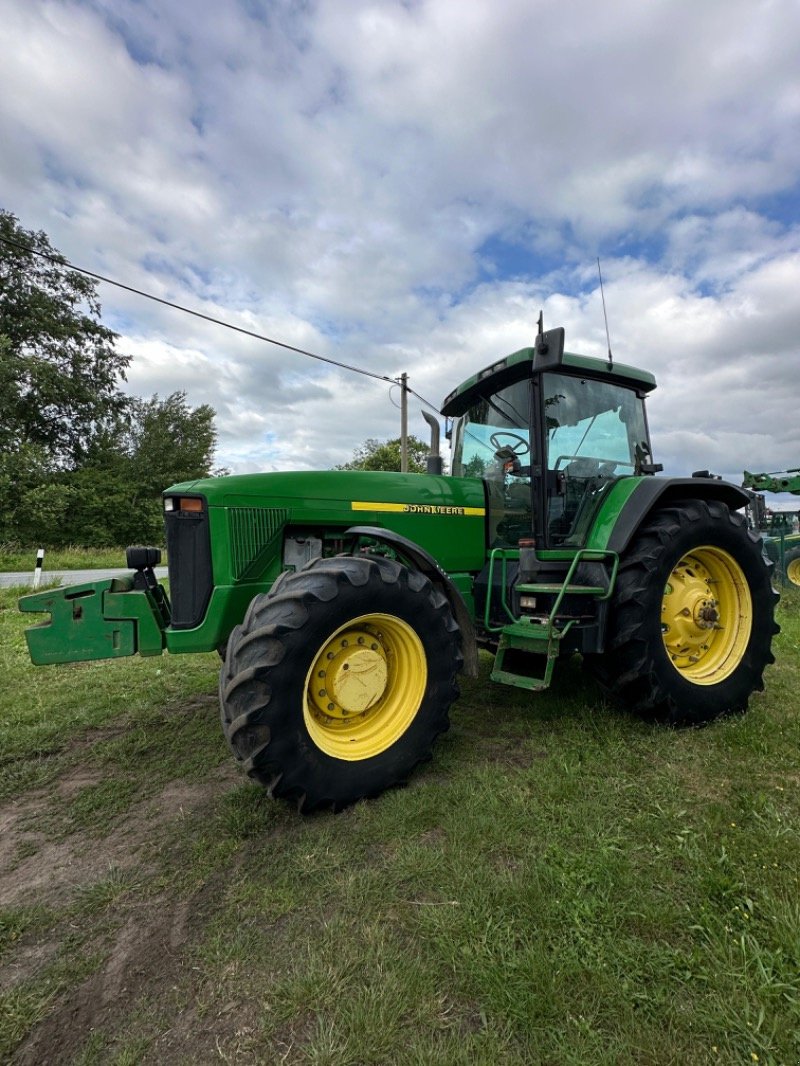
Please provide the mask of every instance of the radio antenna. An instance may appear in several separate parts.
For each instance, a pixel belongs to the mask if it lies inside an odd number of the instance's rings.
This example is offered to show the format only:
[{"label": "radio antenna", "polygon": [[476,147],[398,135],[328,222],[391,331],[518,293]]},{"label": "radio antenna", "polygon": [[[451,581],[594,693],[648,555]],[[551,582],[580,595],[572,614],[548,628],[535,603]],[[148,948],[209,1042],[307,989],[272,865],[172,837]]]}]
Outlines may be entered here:
[{"label": "radio antenna", "polygon": [[599,255],[597,258],[598,272],[600,284],[602,302],[607,339],[608,355],[608,370],[613,369],[613,360],[610,342],[610,338],[604,293],[602,276]]}]

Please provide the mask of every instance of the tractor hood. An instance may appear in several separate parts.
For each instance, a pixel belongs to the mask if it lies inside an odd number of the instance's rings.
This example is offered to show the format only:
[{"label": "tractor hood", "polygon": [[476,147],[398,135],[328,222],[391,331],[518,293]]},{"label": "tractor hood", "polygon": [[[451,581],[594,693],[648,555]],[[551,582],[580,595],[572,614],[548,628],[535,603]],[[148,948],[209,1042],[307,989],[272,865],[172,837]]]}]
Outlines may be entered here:
[{"label": "tractor hood", "polygon": [[333,470],[260,473],[201,479],[175,484],[163,492],[164,499],[193,495],[202,496],[210,506],[247,506],[246,501],[256,499],[263,505],[266,499],[290,501],[298,505],[313,507],[316,503],[341,502],[349,505],[353,502],[385,502],[436,506],[453,505],[457,496],[459,505],[466,506],[478,496],[482,507],[483,491],[479,482],[468,486],[456,485],[452,479],[443,475],[431,476],[422,474],[375,471],[339,471]]}]

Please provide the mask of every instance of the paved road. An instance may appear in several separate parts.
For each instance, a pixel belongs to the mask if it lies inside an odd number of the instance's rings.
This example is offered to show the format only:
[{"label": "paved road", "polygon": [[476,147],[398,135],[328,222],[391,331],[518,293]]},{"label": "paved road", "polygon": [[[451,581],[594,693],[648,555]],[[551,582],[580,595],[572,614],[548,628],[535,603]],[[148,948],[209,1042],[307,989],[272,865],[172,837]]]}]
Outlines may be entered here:
[{"label": "paved road", "polygon": [[[124,576],[131,573],[131,569],[107,569],[64,571],[49,571],[45,569],[42,574],[41,584],[51,584],[55,582],[64,585],[70,585],[106,579],[106,578]],[[0,587],[9,587],[18,586],[31,588],[33,581],[33,570],[22,573],[0,573]],[[154,572],[158,578],[167,578],[167,567],[157,567]]]}]

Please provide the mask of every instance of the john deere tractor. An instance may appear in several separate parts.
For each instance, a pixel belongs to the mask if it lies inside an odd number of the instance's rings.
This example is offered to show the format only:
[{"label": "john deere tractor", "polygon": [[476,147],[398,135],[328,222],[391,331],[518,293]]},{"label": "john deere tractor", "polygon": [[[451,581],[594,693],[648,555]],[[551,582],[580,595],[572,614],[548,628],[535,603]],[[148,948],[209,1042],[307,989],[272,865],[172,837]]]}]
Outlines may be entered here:
[{"label": "john deere tractor", "polygon": [[28,595],[19,604],[25,612],[49,612],[50,620],[26,630],[31,657],[37,665],[131,655],[220,651],[224,658],[218,687],[223,730],[234,755],[253,779],[306,810],[341,807],[405,781],[447,726],[460,672],[476,675],[479,647],[494,653],[492,680],[534,692],[548,687],[558,658],[576,653],[617,701],[647,718],[673,724],[699,724],[746,708],[771,656],[774,601],[769,564],[741,512],[749,500],[740,488],[711,477],[661,478],[652,457],[644,401],[656,382],[645,370],[564,352],[564,330],[540,328],[534,344],[498,360],[459,386],[445,399],[441,413],[452,422],[452,475],[444,476],[435,453],[426,475],[373,472],[308,472],[231,476],[174,485],[163,494],[170,593],[155,580],[156,549],[129,548],[130,576]]}]

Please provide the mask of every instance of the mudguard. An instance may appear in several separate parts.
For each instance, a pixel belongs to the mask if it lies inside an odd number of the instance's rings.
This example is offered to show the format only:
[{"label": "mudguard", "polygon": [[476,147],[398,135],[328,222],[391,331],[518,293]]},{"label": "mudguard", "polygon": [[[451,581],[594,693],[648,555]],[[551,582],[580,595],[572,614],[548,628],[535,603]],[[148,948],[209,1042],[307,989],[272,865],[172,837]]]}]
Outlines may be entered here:
[{"label": "mudguard", "polygon": [[461,649],[464,663],[463,672],[470,677],[478,677],[478,658],[475,628],[462,596],[447,574],[439,565],[432,555],[419,545],[405,537],[381,527],[363,526],[352,526],[345,533],[371,537],[392,547],[405,557],[435,585],[439,586],[446,596],[461,634]]},{"label": "mudguard", "polygon": [[690,478],[668,478],[646,477],[640,480],[635,490],[623,505],[613,529],[604,546],[620,554],[624,552],[638,529],[650,512],[658,505],[665,505],[675,499],[716,499],[724,503],[732,510],[742,509],[748,502],[748,496],[738,486],[713,478],[694,477]]}]

